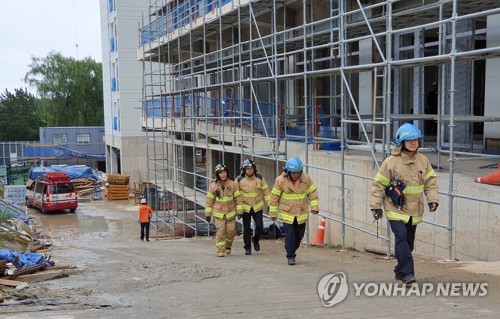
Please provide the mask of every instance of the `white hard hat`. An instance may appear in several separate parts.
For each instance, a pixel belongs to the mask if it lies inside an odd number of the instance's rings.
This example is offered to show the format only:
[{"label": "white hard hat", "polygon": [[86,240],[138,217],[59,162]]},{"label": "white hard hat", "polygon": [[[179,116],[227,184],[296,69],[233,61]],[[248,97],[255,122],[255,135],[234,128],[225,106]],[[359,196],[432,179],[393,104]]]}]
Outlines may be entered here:
[{"label": "white hard hat", "polygon": [[141,204],[146,204],[147,202],[146,198],[142,198],[141,200]]}]

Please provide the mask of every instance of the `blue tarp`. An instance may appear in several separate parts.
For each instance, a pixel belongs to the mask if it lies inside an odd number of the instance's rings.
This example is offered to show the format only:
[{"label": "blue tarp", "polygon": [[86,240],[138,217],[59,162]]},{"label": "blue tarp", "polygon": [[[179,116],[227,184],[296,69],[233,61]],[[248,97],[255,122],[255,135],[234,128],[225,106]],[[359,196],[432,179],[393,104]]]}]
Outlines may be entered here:
[{"label": "blue tarp", "polygon": [[59,146],[55,145],[41,145],[31,144],[26,146],[26,157],[31,158],[78,158],[101,159],[105,159],[105,154],[96,154],[81,152],[76,151]]},{"label": "blue tarp", "polygon": [[99,179],[97,172],[94,172],[90,167],[83,165],[53,165],[46,167],[34,167],[30,169],[28,177],[33,180],[37,180],[41,176],[48,172],[63,172],[67,174],[70,179],[83,178],[91,178],[97,180]]},{"label": "blue tarp", "polygon": [[[24,266],[28,267],[43,263],[47,264],[48,266],[52,266],[45,258],[42,254],[34,253],[20,253],[14,250],[6,249],[0,249],[0,260],[5,260],[9,262],[13,263],[16,268],[20,269],[24,267]],[[18,261],[17,264],[14,264],[15,260],[16,257],[18,257]]]}]

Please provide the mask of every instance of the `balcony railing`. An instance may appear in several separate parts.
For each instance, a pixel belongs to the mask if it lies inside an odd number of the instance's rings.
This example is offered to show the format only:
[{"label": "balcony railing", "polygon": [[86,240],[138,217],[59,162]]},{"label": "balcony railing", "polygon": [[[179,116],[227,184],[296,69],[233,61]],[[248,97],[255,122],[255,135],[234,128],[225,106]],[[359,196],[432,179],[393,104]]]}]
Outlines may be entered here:
[{"label": "balcony railing", "polygon": [[167,5],[167,10],[166,14],[160,16],[150,24],[140,29],[140,40],[141,46],[152,42],[165,35],[193,22],[207,14],[213,12],[218,8],[232,2],[232,0],[188,0],[172,8]]}]

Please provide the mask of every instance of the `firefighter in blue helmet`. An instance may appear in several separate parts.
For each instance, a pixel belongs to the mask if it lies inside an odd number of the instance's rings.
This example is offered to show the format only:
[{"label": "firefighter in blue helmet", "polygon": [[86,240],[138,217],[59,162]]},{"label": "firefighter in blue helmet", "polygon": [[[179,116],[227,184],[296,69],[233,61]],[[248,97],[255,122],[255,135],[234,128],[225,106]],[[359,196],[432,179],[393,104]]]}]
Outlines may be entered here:
[{"label": "firefighter in blue helmet", "polygon": [[401,280],[406,284],[415,283],[414,264],[412,253],[414,246],[415,235],[417,224],[423,221],[424,205],[423,195],[426,195],[430,213],[436,211],[439,201],[437,181],[437,175],[426,157],[418,152],[419,140],[422,136],[421,131],[414,125],[407,123],[401,126],[397,131],[395,143],[391,151],[391,156],[384,160],[373,182],[371,192],[371,209],[375,219],[381,218],[384,214],[391,224],[391,229],[395,236],[395,252],[397,263],[394,269],[396,279]]},{"label": "firefighter in blue helmet", "polygon": [[277,178],[273,187],[269,204],[269,212],[272,219],[275,221],[279,214],[279,219],[284,223],[285,229],[285,243],[286,255],[289,265],[295,265],[296,250],[300,247],[300,244],[305,232],[306,221],[308,220],[309,210],[314,214],[318,214],[319,210],[319,203],[318,192],[316,187],[309,175],[303,172],[303,165],[300,159],[296,157],[292,157],[287,162],[284,168],[284,172]]}]

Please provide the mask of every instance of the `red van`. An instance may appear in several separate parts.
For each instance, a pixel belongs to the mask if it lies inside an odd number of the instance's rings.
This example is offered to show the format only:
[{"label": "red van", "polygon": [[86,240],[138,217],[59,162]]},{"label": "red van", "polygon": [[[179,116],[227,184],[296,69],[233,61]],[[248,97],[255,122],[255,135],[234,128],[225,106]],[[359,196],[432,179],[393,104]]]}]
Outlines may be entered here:
[{"label": "red van", "polygon": [[56,211],[68,209],[73,212],[78,208],[78,199],[75,187],[68,176],[68,175],[62,172],[49,172],[39,177],[37,181],[27,184],[26,203],[28,208],[34,207],[38,208],[43,212]]}]

